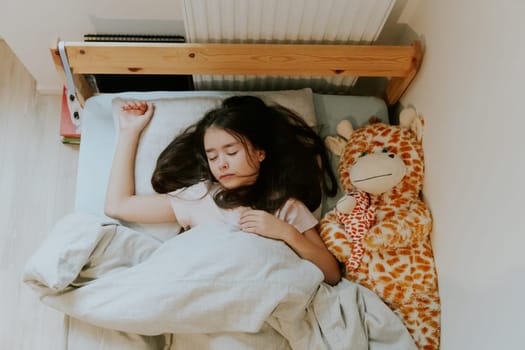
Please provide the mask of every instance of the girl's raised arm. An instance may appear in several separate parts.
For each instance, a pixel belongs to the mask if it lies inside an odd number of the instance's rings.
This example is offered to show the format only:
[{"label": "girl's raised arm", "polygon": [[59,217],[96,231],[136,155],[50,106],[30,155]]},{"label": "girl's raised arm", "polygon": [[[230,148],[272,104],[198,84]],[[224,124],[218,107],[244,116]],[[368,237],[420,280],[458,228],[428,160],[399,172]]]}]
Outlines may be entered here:
[{"label": "girl's raised arm", "polygon": [[105,214],[111,217],[132,222],[151,223],[168,222],[176,219],[167,194],[135,195],[135,180],[134,175],[135,159],[139,140],[142,132],[153,116],[154,110],[154,104],[141,101],[132,101],[125,104],[121,109],[119,116],[119,133],[105,199]]}]

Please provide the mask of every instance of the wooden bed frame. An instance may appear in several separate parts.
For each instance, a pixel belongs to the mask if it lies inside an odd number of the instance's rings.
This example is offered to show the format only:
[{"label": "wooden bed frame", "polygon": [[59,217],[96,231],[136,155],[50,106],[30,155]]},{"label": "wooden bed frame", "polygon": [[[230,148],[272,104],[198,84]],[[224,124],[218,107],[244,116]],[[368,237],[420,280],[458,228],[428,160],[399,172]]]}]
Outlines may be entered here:
[{"label": "wooden bed frame", "polygon": [[[269,76],[343,76],[366,77],[389,77],[390,79],[383,97],[389,106],[395,105],[415,76],[420,66],[423,54],[420,42],[416,41],[412,45],[404,46],[282,44],[252,44],[130,43],[98,42],[63,42],[64,48],[73,78],[77,97],[81,105],[94,93],[84,78],[84,74],[203,74],[210,75],[219,74]],[[65,80],[65,73],[58,47],[50,49],[54,63]]]}]

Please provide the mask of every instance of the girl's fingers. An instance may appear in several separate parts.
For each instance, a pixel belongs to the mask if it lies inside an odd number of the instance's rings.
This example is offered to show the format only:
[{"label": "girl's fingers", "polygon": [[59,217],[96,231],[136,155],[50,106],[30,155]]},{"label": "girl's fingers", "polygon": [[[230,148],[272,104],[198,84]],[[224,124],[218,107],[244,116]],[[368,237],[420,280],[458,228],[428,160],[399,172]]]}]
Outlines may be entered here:
[{"label": "girl's fingers", "polygon": [[122,106],[122,110],[126,111],[130,111],[133,110],[139,111],[143,114],[148,110],[150,105],[152,105],[152,103],[151,102],[141,101],[128,101]]},{"label": "girl's fingers", "polygon": [[265,213],[264,211],[252,209],[246,209],[241,213],[241,217],[250,216],[254,217],[259,216],[263,213]]},{"label": "girl's fingers", "polygon": [[122,108],[126,110],[132,109],[136,109],[137,107],[137,105],[135,101],[129,101],[124,104]]},{"label": "girl's fingers", "polygon": [[243,214],[240,218],[240,223],[242,224],[251,223],[259,221],[258,218],[259,217],[255,214],[246,213],[248,214]]},{"label": "girl's fingers", "polygon": [[244,215],[240,217],[239,223],[242,225],[250,224],[254,224],[254,223],[258,222],[258,220],[256,216],[250,215]]}]

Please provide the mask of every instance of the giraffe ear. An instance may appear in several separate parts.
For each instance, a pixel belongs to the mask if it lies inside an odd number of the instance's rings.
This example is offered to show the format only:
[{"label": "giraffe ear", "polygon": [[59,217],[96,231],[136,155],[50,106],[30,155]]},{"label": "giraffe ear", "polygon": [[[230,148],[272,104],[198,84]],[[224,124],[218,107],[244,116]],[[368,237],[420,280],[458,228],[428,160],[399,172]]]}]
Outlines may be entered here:
[{"label": "giraffe ear", "polygon": [[410,130],[415,134],[417,142],[421,142],[423,137],[423,129],[424,121],[422,117],[417,115],[416,111],[413,107],[409,107],[402,110],[399,116],[400,126]]},{"label": "giraffe ear", "polygon": [[347,142],[342,137],[336,136],[327,136],[325,139],[325,144],[328,150],[329,150],[334,154],[338,156],[342,156],[345,146]]},{"label": "giraffe ear", "polygon": [[347,140],[349,139],[352,134],[353,134],[354,130],[349,120],[343,119],[345,120],[340,121],[336,127],[336,132],[341,136]]},{"label": "giraffe ear", "polygon": [[399,118],[400,126],[404,128],[410,128],[411,123],[416,119],[417,115],[416,110],[412,107],[408,107],[403,109],[400,113]]}]

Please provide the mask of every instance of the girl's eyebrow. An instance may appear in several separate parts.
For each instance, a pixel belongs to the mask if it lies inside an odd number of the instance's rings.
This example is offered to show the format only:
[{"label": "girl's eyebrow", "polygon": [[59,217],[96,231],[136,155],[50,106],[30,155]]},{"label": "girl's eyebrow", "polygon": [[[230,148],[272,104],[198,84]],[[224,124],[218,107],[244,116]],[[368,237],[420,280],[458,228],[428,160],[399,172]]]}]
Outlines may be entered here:
[{"label": "girl's eyebrow", "polygon": [[[224,149],[234,146],[240,143],[238,142],[240,141],[235,141],[233,142],[232,142],[222,146],[221,148]],[[208,148],[210,149],[205,149],[205,152],[208,153],[215,151],[217,151],[213,148]]]}]

